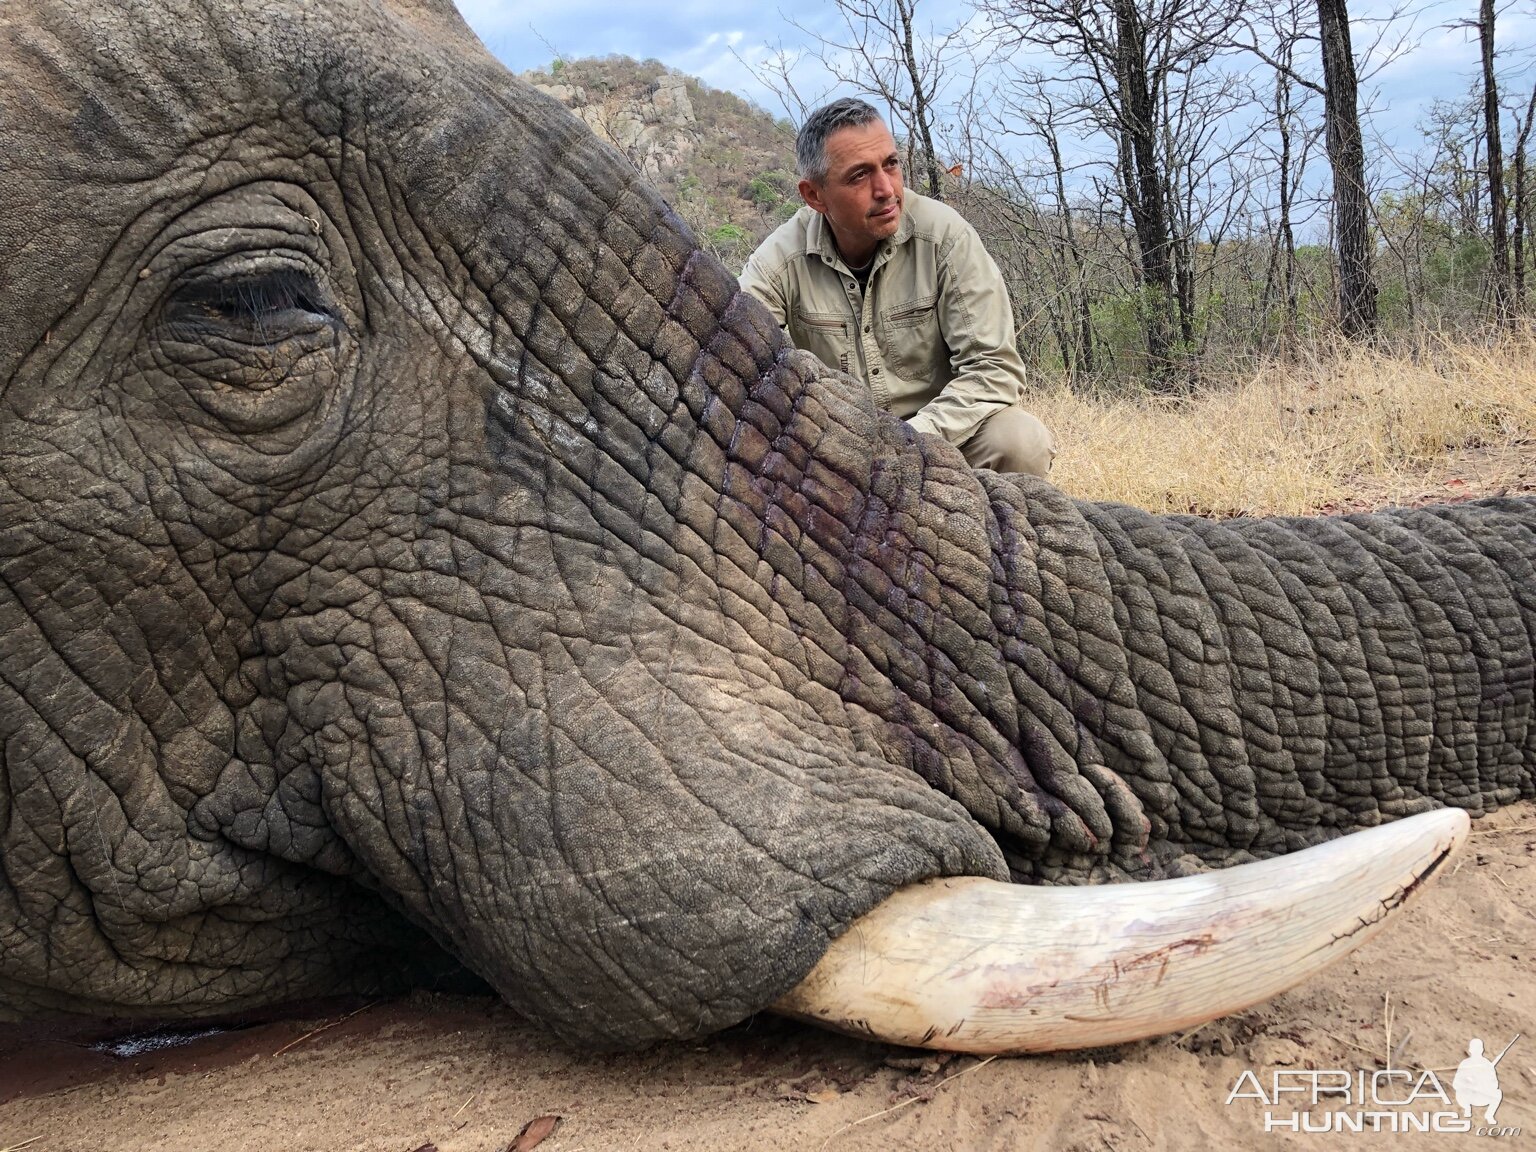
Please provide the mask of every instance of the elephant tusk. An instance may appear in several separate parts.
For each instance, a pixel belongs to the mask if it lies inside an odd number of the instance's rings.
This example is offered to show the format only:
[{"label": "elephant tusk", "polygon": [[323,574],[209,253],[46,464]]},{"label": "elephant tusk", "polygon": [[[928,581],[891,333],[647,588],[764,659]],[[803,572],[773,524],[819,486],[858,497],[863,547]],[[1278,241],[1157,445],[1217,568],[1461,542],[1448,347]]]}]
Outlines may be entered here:
[{"label": "elephant tusk", "polygon": [[850,926],[800,984],[773,1005],[773,1010],[830,1028],[897,1044],[982,1054],[1044,1052],[1116,1044],[1184,1029],[1256,1004],[1302,981],[1372,937],[1465,842],[1470,824],[1464,811],[1443,809],[1400,820],[1282,857],[1174,880],[1064,888],[1015,885],[971,877],[927,881],[899,891]]}]

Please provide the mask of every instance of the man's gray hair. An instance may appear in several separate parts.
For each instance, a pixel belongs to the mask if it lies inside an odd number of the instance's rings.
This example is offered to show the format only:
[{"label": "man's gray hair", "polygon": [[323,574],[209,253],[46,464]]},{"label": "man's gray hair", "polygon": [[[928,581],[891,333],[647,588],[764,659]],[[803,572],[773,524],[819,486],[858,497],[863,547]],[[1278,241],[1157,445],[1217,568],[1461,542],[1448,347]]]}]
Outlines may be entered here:
[{"label": "man's gray hair", "polygon": [[860,127],[873,122],[883,122],[881,115],[873,106],[856,97],[845,97],[817,109],[809,116],[798,132],[796,142],[796,157],[799,177],[818,183],[824,181],[827,175],[826,141],[833,132],[846,127]]}]

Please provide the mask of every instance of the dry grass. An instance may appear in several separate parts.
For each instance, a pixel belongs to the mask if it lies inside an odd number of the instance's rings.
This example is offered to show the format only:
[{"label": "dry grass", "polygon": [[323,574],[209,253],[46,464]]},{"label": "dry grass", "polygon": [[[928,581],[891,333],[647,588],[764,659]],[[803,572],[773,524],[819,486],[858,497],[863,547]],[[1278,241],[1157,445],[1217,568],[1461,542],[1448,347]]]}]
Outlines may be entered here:
[{"label": "dry grass", "polygon": [[1498,490],[1499,468],[1513,474],[1536,457],[1536,338],[1513,337],[1481,344],[1435,337],[1411,354],[1391,354],[1351,347],[1318,349],[1289,361],[1269,363],[1186,400],[1090,399],[1063,390],[1029,396],[1028,405],[1056,432],[1061,448],[1052,479],[1077,497],[1130,503],[1157,512],[1193,512],[1212,515],[1299,514],[1457,495],[1469,482],[1455,479],[1455,469],[1476,457],[1481,464],[1473,491]]}]

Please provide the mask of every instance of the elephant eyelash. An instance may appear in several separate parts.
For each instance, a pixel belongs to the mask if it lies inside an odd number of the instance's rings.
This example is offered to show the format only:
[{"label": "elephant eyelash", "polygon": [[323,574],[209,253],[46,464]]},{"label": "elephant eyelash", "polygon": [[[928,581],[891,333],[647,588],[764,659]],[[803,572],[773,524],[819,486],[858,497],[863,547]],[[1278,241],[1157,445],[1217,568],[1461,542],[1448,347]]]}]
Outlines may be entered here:
[{"label": "elephant eyelash", "polygon": [[321,294],[309,275],[289,268],[266,273],[230,278],[211,279],[186,285],[174,293],[164,315],[175,336],[192,336],[209,328],[249,330],[261,342],[270,342],[268,338],[282,339],[293,334],[295,329],[303,330],[335,322],[335,317],[322,300]]}]

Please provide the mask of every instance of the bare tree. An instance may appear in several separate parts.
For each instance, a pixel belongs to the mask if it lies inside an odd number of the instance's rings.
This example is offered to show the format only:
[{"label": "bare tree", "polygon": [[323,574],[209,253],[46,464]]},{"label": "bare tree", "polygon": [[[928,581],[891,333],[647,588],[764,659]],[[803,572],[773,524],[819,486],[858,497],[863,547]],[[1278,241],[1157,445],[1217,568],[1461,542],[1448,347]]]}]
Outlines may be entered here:
[{"label": "bare tree", "polygon": [[1091,0],[979,0],[978,9],[990,18],[991,32],[1004,50],[1028,46],[1049,50],[1063,67],[1040,79],[1072,92],[1077,105],[1096,119],[1099,129],[1112,141],[1118,198],[1132,227],[1147,354],[1157,386],[1177,386],[1177,367],[1192,349],[1196,306],[1190,213],[1179,208],[1194,186],[1177,167],[1188,162],[1189,129],[1203,139],[1205,127],[1222,117],[1221,86],[1209,87],[1210,69],[1233,13],[1195,0],[1112,0],[1104,6]]},{"label": "bare tree", "polygon": [[1536,118],[1536,85],[1534,85],[1523,116],[1516,112],[1516,143],[1513,162],[1514,215],[1512,237],[1512,255],[1513,289],[1511,308],[1514,313],[1524,312],[1525,284],[1525,247],[1528,222],[1526,211],[1527,183],[1527,148],[1533,122]]},{"label": "bare tree", "polygon": [[[1306,0],[1276,0],[1252,6],[1252,21],[1246,28],[1252,45],[1264,44],[1262,52],[1272,65],[1273,81],[1266,117],[1275,137],[1269,155],[1273,168],[1273,214],[1261,306],[1266,313],[1277,300],[1281,309],[1281,331],[1287,338],[1296,332],[1300,311],[1300,276],[1296,252],[1296,223],[1307,164],[1322,128],[1308,112],[1308,102],[1321,94],[1321,86],[1311,84],[1298,75],[1296,53],[1316,25],[1306,15]],[[1239,46],[1250,49],[1249,42],[1239,41]]]},{"label": "bare tree", "polygon": [[[1231,42],[1263,60],[1324,100],[1325,147],[1333,172],[1333,227],[1336,258],[1338,318],[1341,330],[1350,337],[1371,337],[1379,327],[1371,229],[1372,203],[1366,177],[1365,150],[1361,125],[1359,87],[1361,77],[1353,45],[1347,0],[1315,0],[1316,26],[1303,39],[1317,38],[1322,75],[1321,81],[1305,74],[1290,60],[1280,60],[1248,18],[1235,22]],[[1411,22],[1400,8],[1373,21],[1378,35],[1367,52],[1381,68],[1410,50],[1412,41]],[[1382,37],[1400,25],[1408,26],[1388,44]],[[1269,0],[1271,13],[1277,0]]]},{"label": "bare tree", "polygon": [[[1094,375],[1097,359],[1092,312],[1095,280],[1105,289],[1104,277],[1091,270],[1087,237],[1082,235],[1081,211],[1071,200],[1067,183],[1074,175],[1066,159],[1062,136],[1082,128],[1083,113],[1029,78],[1005,77],[1002,86],[973,85],[958,120],[959,154],[966,156],[968,178],[957,186],[950,201],[972,221],[1003,270],[1015,308],[1017,325],[1027,348],[1036,319],[1043,315],[1060,355],[1062,370],[1070,380]],[[1043,164],[1032,164],[1019,150],[1033,145],[1044,149]]]},{"label": "bare tree", "polygon": [[[871,0],[857,0],[864,13],[861,17],[866,23],[885,28],[894,36],[899,30],[883,22],[893,13],[900,28],[900,61],[906,72],[908,100],[895,105],[903,112],[908,130],[908,139],[920,142],[926,162],[928,195],[935,197],[942,196],[940,165],[934,149],[929,85],[937,85],[940,76],[921,66],[914,45],[913,16],[918,0],[889,0],[889,8]],[[929,56],[929,63],[943,57]],[[856,0],[841,0],[846,5]]]},{"label": "bare tree", "polygon": [[1365,155],[1360,125],[1357,70],[1351,43],[1347,0],[1317,0],[1324,85],[1326,146],[1334,176],[1334,225],[1339,277],[1339,322],[1344,335],[1353,338],[1374,336],[1378,326],[1377,289],[1373,271],[1373,247],[1370,230],[1370,205],[1365,176]]},{"label": "bare tree", "polygon": [[[1278,211],[1265,281],[1264,300],[1266,307],[1276,294],[1283,301],[1283,324],[1286,334],[1294,332],[1298,317],[1296,250],[1292,204],[1295,188],[1297,166],[1294,145],[1294,84],[1284,72],[1276,70],[1272,108],[1279,144],[1276,179]],[[1284,50],[1288,58],[1290,50],[1288,45]]]},{"label": "bare tree", "polygon": [[1482,68],[1482,88],[1490,220],[1491,263],[1489,287],[1490,302],[1494,316],[1507,317],[1509,304],[1509,271],[1508,230],[1497,79],[1495,72],[1495,0],[1481,0],[1478,27]]},{"label": "bare tree", "polygon": [[943,195],[943,168],[934,147],[941,95],[951,60],[962,48],[959,30],[923,33],[916,13],[922,0],[833,0],[843,26],[842,34],[829,34],[790,20],[790,24],[807,38],[808,48],[798,53],[778,47],[756,66],[744,63],[765,86],[772,90],[794,120],[801,121],[820,100],[808,101],[802,97],[793,74],[809,62],[816,63],[839,84],[852,87],[883,102],[890,110],[907,149],[907,169],[921,176],[923,193],[941,199]]}]

